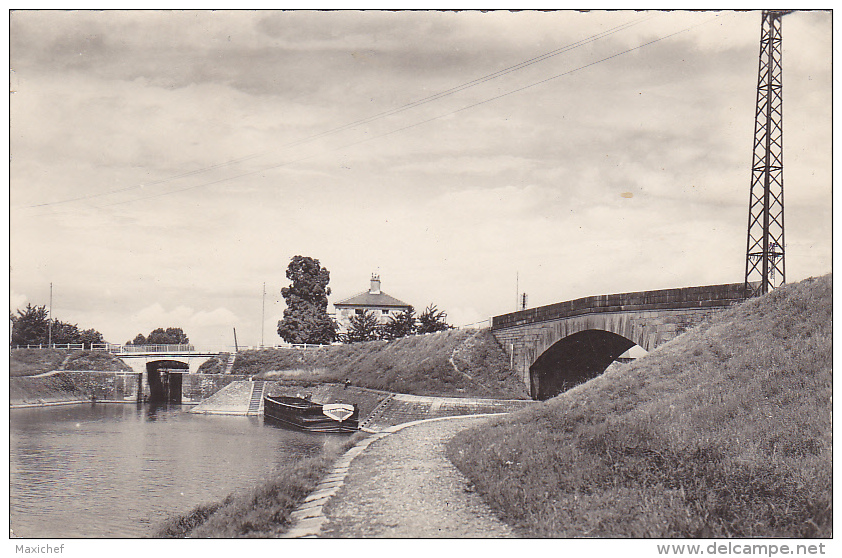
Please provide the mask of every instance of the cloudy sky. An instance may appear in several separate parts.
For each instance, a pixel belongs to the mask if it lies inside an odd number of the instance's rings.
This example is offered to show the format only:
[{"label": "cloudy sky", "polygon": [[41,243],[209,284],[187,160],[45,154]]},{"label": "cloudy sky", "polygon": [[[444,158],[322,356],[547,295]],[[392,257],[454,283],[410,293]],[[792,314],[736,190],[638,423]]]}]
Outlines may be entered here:
[{"label": "cloudy sky", "polygon": [[[52,282],[54,317],[102,332],[108,341],[120,343],[158,327],[182,327],[195,344],[213,349],[233,345],[233,327],[241,345],[276,344],[286,266],[296,253],[316,258],[331,271],[332,303],[367,289],[371,272],[380,272],[384,291],[421,309],[433,302],[459,327],[514,310],[518,289],[535,306],[597,294],[743,281],[760,28],[760,12],[354,12],[188,11],[58,12],[16,11],[10,15],[10,308],[47,303]],[[827,11],[791,14],[784,19],[784,80],[787,273],[790,282],[831,272],[831,16]],[[266,287],[265,322],[261,324],[263,283]]]}]

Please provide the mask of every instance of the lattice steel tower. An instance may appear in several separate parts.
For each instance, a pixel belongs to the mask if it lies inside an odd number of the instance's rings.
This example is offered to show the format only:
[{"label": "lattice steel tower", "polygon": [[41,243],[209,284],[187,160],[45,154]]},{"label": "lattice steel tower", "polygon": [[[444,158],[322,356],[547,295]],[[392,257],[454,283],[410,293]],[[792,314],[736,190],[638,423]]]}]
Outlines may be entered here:
[{"label": "lattice steel tower", "polygon": [[785,283],[783,165],[782,56],[781,18],[790,11],[762,11],[762,16],[752,174],[749,204],[745,285],[747,295],[752,296],[764,294]]}]

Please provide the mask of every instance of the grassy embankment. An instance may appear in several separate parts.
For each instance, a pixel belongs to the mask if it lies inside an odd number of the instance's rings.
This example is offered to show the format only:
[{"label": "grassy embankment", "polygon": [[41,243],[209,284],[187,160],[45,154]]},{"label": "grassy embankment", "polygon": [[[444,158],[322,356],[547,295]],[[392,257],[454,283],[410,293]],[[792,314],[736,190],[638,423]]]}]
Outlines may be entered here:
[{"label": "grassy embankment", "polygon": [[286,380],[302,383],[342,383],[347,379],[355,386],[408,394],[434,396],[462,396],[496,398],[527,398],[525,388],[510,372],[506,355],[489,331],[452,330],[435,334],[407,337],[392,341],[376,341],[303,350],[291,349],[271,349],[239,352],[232,373],[254,375],[259,378],[281,381]]},{"label": "grassy embankment", "polygon": [[160,538],[223,538],[246,537],[264,538],[278,535],[286,531],[290,525],[290,515],[301,501],[315,488],[319,481],[331,468],[331,464],[365,435],[359,432],[333,447],[326,447],[320,455],[303,459],[283,466],[275,472],[272,478],[263,482],[251,490],[234,493],[221,502],[198,506],[186,514],[172,518],[157,528],[153,536]]},{"label": "grassy embankment", "polygon": [[10,354],[10,377],[17,377],[31,376],[60,369],[63,362],[65,370],[120,371],[131,371],[130,367],[111,354],[105,352],[81,350],[73,351],[54,349],[11,349]]},{"label": "grassy embankment", "polygon": [[111,353],[95,351],[75,351],[70,357],[64,368],[65,370],[84,371],[122,371],[129,372],[133,369]]},{"label": "grassy embankment", "polygon": [[91,396],[85,390],[76,385],[72,378],[61,372],[48,376],[35,378],[34,375],[59,370],[64,362],[64,370],[125,371],[131,369],[111,354],[87,351],[71,351],[52,349],[12,349],[10,353],[10,375],[9,386],[10,402],[27,403],[54,401],[65,401],[86,400]]},{"label": "grassy embankment", "polygon": [[832,279],[831,275],[787,286],[722,313],[629,366],[609,372],[533,408],[458,435],[448,445],[449,458],[462,470],[501,518],[531,537],[832,537],[831,385],[832,381]]},{"label": "grassy embankment", "polygon": [[66,350],[52,349],[14,349],[10,350],[9,371],[10,377],[15,377],[30,376],[52,371],[58,369],[63,361],[71,352]]}]

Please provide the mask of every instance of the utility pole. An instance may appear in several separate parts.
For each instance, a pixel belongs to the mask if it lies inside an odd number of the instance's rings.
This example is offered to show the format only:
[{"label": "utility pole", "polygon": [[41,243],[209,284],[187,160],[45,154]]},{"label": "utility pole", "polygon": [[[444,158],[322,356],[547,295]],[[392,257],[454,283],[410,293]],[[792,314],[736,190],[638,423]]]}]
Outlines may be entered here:
[{"label": "utility pole", "polygon": [[48,313],[48,349],[52,344],[51,340],[52,318],[53,293],[53,285],[51,281],[50,286],[49,306]]},{"label": "utility pole", "polygon": [[235,353],[238,353],[238,347],[237,340],[236,329],[234,326],[233,330],[235,347]]},{"label": "utility pole", "polygon": [[261,339],[260,348],[262,349],[264,346],[264,337],[265,315],[265,304],[266,288],[266,284],[264,281],[263,286],[262,307],[261,330]]},{"label": "utility pole", "polygon": [[519,288],[519,271],[516,271],[516,312],[517,310],[518,312],[520,300],[519,302],[520,295]]},{"label": "utility pole", "polygon": [[752,171],[749,206],[746,259],[745,290],[747,296],[763,295],[785,283],[785,261],[783,173],[782,47],[781,18],[791,11],[763,10],[762,17]]}]

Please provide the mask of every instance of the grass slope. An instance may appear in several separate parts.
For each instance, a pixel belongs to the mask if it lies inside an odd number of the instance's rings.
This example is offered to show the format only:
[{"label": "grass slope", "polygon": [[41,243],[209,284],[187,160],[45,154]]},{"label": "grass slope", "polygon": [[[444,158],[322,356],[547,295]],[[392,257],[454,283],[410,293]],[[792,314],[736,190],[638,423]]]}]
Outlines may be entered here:
[{"label": "grass slope", "polygon": [[10,377],[30,376],[59,369],[65,358],[69,357],[64,369],[69,370],[124,371],[131,371],[130,367],[111,354],[97,351],[71,351],[55,349],[12,349],[10,353]]},{"label": "grass slope", "polygon": [[198,373],[207,374],[221,374],[225,373],[230,353],[224,352],[216,356],[210,358],[199,366]]},{"label": "grass slope", "polygon": [[75,351],[70,357],[64,368],[66,370],[95,371],[132,371],[131,367],[110,353],[95,351]]},{"label": "grass slope", "polygon": [[66,350],[52,349],[14,349],[10,350],[9,369],[10,377],[30,376],[52,371],[57,369],[70,352]]},{"label": "grass slope", "polygon": [[295,379],[299,381],[326,382],[343,382],[347,379],[354,385],[373,389],[419,395],[442,396],[471,396],[497,398],[526,398],[525,388],[509,370],[507,358],[490,331],[451,330],[434,334],[407,337],[392,341],[376,341],[328,347],[310,350],[281,349],[239,352],[233,373],[253,375],[268,379]]},{"label": "grass slope", "polygon": [[832,381],[832,275],[787,286],[723,312],[627,367],[608,372],[541,405],[456,436],[448,445],[448,454],[502,518],[531,537],[832,537],[831,385]]}]

